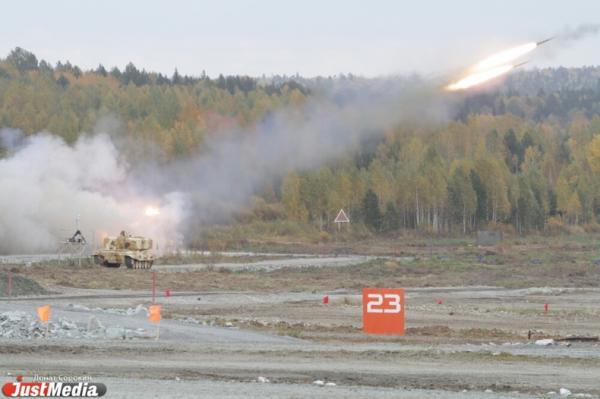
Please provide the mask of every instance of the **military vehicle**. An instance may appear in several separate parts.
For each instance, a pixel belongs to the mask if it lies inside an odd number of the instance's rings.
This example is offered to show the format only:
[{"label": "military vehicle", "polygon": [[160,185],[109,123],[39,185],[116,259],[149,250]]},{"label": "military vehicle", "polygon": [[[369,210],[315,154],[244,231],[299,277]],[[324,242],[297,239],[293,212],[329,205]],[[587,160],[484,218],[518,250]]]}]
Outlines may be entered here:
[{"label": "military vehicle", "polygon": [[116,237],[105,237],[103,244],[103,248],[94,254],[94,261],[98,264],[108,267],[119,267],[123,262],[128,269],[150,269],[154,260],[154,256],[152,252],[152,239],[139,236],[133,236],[123,231]]}]

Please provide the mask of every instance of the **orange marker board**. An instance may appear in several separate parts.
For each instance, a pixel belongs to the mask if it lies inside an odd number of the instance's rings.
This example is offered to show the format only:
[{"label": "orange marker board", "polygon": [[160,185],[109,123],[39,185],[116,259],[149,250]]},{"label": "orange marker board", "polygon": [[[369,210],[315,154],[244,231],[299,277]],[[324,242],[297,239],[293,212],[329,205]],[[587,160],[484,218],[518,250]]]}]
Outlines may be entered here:
[{"label": "orange marker board", "polygon": [[387,288],[364,288],[362,292],[363,318],[363,332],[373,334],[404,335],[404,330],[405,310],[404,308],[405,298],[403,289]]},{"label": "orange marker board", "polygon": [[37,308],[37,313],[40,319],[40,321],[44,322],[48,322],[49,320],[50,315],[51,311],[50,305],[46,305]]},{"label": "orange marker board", "polygon": [[149,308],[149,320],[153,322],[159,322],[161,319],[161,306],[159,305],[151,305]]}]

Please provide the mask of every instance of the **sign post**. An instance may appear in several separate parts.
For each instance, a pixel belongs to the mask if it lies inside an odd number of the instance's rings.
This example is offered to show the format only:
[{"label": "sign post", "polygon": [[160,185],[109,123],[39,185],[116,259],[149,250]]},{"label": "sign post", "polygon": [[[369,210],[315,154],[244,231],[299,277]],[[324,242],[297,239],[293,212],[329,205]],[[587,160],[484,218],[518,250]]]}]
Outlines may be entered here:
[{"label": "sign post", "polygon": [[154,270],[152,273],[152,301],[153,305],[155,303],[156,293],[156,273]]},{"label": "sign post", "polygon": [[340,209],[335,219],[334,218],[334,223],[336,223],[339,231],[341,226],[341,223],[349,223],[350,221],[348,217],[343,209]]},{"label": "sign post", "polygon": [[405,297],[403,289],[387,288],[364,288],[362,292],[363,320],[363,332],[370,334],[404,335],[405,313]]}]

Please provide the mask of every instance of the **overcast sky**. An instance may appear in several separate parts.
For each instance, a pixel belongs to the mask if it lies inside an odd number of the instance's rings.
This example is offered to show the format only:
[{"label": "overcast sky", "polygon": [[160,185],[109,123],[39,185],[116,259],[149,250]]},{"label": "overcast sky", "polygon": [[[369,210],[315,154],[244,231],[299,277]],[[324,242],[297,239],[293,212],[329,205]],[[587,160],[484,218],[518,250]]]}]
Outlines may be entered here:
[{"label": "overcast sky", "polygon": [[[20,46],[53,63],[59,60],[67,60],[86,69],[102,64],[108,67],[117,66],[121,68],[130,61],[140,68],[171,74],[176,66],[184,74],[198,75],[204,70],[211,76],[226,74],[270,75],[274,74],[329,75],[344,73],[372,76],[384,74],[417,72],[424,74],[434,74],[469,65],[481,57],[507,46],[541,40],[568,27],[600,22],[600,1],[554,0],[535,1],[517,0],[490,1],[372,0],[313,0],[291,1],[280,0],[160,1],[91,1],[12,1],[3,3],[0,27],[0,55],[4,58],[15,46]],[[553,48],[531,55],[528,66],[567,66],[600,65],[600,34],[577,42],[566,48]]]}]

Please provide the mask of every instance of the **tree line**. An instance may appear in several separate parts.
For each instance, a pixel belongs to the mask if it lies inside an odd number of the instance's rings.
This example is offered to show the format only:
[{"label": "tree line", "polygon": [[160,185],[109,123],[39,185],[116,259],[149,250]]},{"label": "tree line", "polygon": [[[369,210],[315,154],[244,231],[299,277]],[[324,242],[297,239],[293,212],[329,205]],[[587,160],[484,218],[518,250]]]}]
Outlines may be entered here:
[{"label": "tree line", "polygon": [[74,142],[82,132],[92,132],[102,119],[116,117],[123,125],[118,127],[122,134],[153,143],[162,150],[160,155],[167,160],[179,156],[188,155],[199,150],[207,134],[232,126],[247,126],[258,121],[268,113],[282,106],[301,103],[308,94],[308,90],[293,81],[259,84],[257,79],[245,76],[220,76],[216,79],[211,79],[203,73],[200,77],[181,76],[176,69],[171,77],[137,68],[130,62],[122,71],[115,67],[109,71],[101,65],[96,69],[84,71],[68,62],[59,62],[54,66],[43,60],[39,61],[35,55],[21,48],[16,48],[5,58],[0,60],[0,126],[18,128],[26,134],[48,131],[62,137],[68,142]]},{"label": "tree line", "polygon": [[[282,219],[311,224],[325,230],[333,228],[333,219],[339,209],[344,208],[354,223],[362,223],[377,232],[411,231],[466,234],[482,228],[509,228],[519,233],[570,228],[597,229],[600,212],[600,68],[558,68],[520,72],[510,76],[497,90],[465,96],[454,120],[436,127],[395,126],[376,139],[317,169],[291,173],[258,194],[249,220]],[[361,79],[351,75],[325,78],[277,77],[270,79],[241,76],[220,76],[213,80],[203,73],[199,77],[181,76],[176,69],[171,77],[140,69],[130,63],[124,69],[99,67],[86,72],[68,62],[51,65],[23,49],[17,48],[0,61],[0,126],[18,128],[28,134],[46,130],[73,143],[82,132],[91,132],[104,117],[116,116],[121,123],[116,129],[126,137],[149,142],[161,150],[159,156],[166,161],[201,151],[206,138],[232,126],[251,126],[279,108],[302,104],[322,87],[338,80],[350,81]]]},{"label": "tree line", "polygon": [[287,175],[282,187],[282,200],[287,218],[315,223],[325,228],[330,227],[336,211],[345,208],[354,221],[363,222],[375,231],[415,230],[436,233],[469,233],[478,229],[508,227],[521,234],[533,231],[560,230],[569,226],[584,226],[595,230],[600,216],[600,115],[589,119],[582,113],[574,112],[566,125],[552,118],[538,123],[510,114],[501,115],[481,114],[469,116],[466,121],[452,121],[438,131],[405,131],[400,127],[386,136],[375,149],[365,164],[364,155],[355,155],[317,170]]}]

